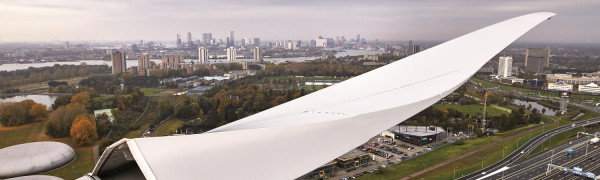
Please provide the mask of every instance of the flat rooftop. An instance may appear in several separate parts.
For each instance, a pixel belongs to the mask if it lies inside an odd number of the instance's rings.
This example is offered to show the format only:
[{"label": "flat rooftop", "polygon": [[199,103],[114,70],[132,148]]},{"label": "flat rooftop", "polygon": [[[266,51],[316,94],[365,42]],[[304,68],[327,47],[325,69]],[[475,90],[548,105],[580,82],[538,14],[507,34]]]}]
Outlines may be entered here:
[{"label": "flat rooftop", "polygon": [[443,132],[445,132],[443,128],[435,126],[429,126],[433,129],[429,129],[428,126],[393,126],[394,127],[389,128],[388,131],[396,133],[409,135],[416,136],[430,136],[439,134]]},{"label": "flat rooftop", "polygon": [[355,157],[366,153],[366,152],[360,150],[354,149],[346,153],[339,157],[339,158],[343,159],[347,159]]}]

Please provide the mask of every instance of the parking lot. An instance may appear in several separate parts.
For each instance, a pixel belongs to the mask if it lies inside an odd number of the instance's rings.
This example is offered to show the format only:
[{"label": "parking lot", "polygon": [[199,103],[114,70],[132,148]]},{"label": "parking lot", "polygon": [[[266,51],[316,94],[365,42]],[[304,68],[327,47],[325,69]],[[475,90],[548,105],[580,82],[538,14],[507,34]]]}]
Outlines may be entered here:
[{"label": "parking lot", "polygon": [[432,143],[422,146],[418,146],[398,140],[392,140],[391,138],[380,136],[379,135],[372,138],[367,142],[356,148],[358,149],[370,153],[371,161],[367,164],[359,167],[347,169],[347,171],[341,170],[341,169],[337,171],[335,177],[331,177],[334,179],[352,179],[355,177],[361,176],[365,174],[374,172],[374,170],[397,164],[422,154],[433,150],[442,146],[459,140],[466,139],[472,137],[461,133],[459,134],[453,134],[448,138],[442,138]]}]

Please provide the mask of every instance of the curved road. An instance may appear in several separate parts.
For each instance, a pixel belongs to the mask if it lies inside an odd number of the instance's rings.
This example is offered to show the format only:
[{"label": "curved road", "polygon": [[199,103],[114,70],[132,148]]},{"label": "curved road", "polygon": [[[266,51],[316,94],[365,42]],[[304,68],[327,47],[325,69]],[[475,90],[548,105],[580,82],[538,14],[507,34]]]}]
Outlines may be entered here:
[{"label": "curved road", "polygon": [[527,154],[549,138],[557,134],[577,127],[582,126],[598,123],[600,123],[600,118],[591,118],[593,119],[584,120],[567,125],[545,132],[533,138],[515,151],[510,154],[500,161],[492,165],[463,177],[459,178],[460,179],[470,180],[481,179],[487,175],[484,174],[489,174],[509,165],[521,158]]}]

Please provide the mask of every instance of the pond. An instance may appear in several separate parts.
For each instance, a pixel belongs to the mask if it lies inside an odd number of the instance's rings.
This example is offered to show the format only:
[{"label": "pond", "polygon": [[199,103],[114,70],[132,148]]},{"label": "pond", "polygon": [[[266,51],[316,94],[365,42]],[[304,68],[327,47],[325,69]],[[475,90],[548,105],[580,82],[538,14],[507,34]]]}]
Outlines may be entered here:
[{"label": "pond", "polygon": [[12,101],[19,102],[28,99],[30,99],[36,102],[36,103],[40,103],[46,105],[50,110],[51,108],[51,106],[58,97],[57,95],[23,95],[19,96],[14,96],[3,98],[5,97],[0,98],[0,102],[7,102]]},{"label": "pond", "polygon": [[[551,108],[546,107],[537,103],[538,102],[533,102],[516,99],[515,99],[513,103],[514,104],[519,106],[523,106],[527,107],[530,105],[531,105],[533,110],[533,108],[537,108],[541,114],[543,112],[544,115],[551,116],[555,116],[557,111]],[[547,110],[544,112],[541,110],[543,109]]]}]

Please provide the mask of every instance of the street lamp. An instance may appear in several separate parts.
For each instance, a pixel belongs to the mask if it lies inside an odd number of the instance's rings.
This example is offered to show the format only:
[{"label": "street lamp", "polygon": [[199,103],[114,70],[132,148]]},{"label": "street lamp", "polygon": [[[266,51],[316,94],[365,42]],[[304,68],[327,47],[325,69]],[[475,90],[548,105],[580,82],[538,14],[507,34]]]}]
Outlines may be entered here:
[{"label": "street lamp", "polygon": [[455,179],[456,170],[457,166],[455,166],[454,169],[453,179]]},{"label": "street lamp", "polygon": [[485,159],[486,159],[485,155],[482,160],[482,170],[483,168],[483,164]]}]

